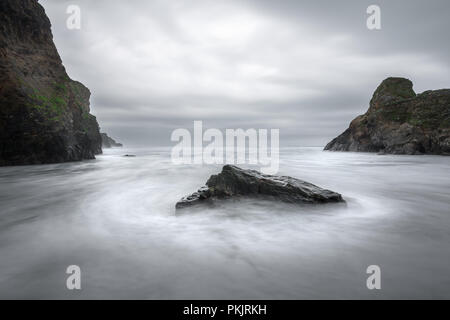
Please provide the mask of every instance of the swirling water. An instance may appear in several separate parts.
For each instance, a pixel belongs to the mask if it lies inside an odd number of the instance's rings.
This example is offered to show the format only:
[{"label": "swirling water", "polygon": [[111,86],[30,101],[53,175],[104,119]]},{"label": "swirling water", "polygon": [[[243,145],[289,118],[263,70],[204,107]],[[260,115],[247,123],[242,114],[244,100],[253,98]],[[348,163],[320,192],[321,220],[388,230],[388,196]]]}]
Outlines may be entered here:
[{"label": "swirling water", "polygon": [[[218,299],[389,298],[450,298],[450,158],[441,156],[403,156],[350,153],[323,152],[320,148],[301,148],[281,149],[280,174],[293,176],[341,193],[348,202],[344,205],[300,206],[257,200],[224,201],[213,207],[190,209],[176,215],[174,205],[179,198],[194,191],[204,183],[211,174],[220,171],[220,166],[173,165],[170,159],[170,149],[110,149],[93,161],[38,166],[0,167],[0,298],[61,298]],[[366,286],[366,267],[375,264],[381,267],[381,290],[368,290]],[[66,289],[66,267],[77,264],[81,269],[81,291]],[[135,153],[137,157],[122,157],[127,153]]]}]

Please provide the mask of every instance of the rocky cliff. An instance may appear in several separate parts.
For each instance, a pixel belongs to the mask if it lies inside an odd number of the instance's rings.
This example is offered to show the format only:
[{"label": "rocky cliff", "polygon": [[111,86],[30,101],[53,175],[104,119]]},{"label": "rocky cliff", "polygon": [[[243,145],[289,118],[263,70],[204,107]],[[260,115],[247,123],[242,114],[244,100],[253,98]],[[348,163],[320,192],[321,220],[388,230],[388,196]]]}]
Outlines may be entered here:
[{"label": "rocky cliff", "polygon": [[381,83],[373,94],[368,111],[363,115],[356,117],[350,124],[349,128],[326,145],[325,150],[376,152],[396,154],[431,154],[450,155],[450,89],[427,91],[417,95],[413,90],[413,85],[410,80],[402,78],[388,78]]},{"label": "rocky cliff", "polygon": [[96,118],[90,114],[89,104],[90,92],[84,85],[69,78],[54,44],[49,21],[42,6],[35,0],[0,0],[0,165],[38,164],[93,159],[95,154],[101,153],[101,138]]}]

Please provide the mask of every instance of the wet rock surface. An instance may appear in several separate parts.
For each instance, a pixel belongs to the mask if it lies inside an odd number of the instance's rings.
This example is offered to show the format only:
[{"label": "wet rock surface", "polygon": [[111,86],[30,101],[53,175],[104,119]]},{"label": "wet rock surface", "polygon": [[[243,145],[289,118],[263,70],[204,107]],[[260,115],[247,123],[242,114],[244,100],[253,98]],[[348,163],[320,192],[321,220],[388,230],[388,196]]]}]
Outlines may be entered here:
[{"label": "wet rock surface", "polygon": [[183,198],[176,204],[176,208],[179,209],[194,205],[213,201],[215,199],[226,199],[231,197],[246,196],[253,196],[262,197],[266,199],[282,201],[292,203],[305,204],[344,202],[342,196],[338,193],[324,189],[310,183],[294,178],[286,176],[275,176],[262,174],[254,170],[247,170],[231,165],[225,165],[220,173],[209,178],[205,186],[192,194]]}]

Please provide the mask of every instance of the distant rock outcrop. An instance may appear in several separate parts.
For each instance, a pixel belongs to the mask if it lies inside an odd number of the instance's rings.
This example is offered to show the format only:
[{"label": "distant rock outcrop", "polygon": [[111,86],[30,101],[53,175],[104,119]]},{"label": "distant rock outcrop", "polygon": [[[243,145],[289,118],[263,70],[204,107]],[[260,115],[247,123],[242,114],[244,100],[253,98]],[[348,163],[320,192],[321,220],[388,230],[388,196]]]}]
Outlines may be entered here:
[{"label": "distant rock outcrop", "polygon": [[344,201],[341,195],[332,191],[324,189],[307,182],[287,176],[279,176],[265,175],[253,170],[245,170],[235,166],[229,165],[225,165],[221,173],[211,176],[206,183],[206,185],[193,194],[183,198],[176,204],[176,208],[178,209],[218,198],[226,198],[236,196],[262,196],[268,199],[273,199],[291,203],[319,203],[340,202]]},{"label": "distant rock outcrop", "polygon": [[95,117],[91,115],[89,105],[90,91],[81,83],[71,80],[67,74],[54,44],[49,21],[42,6],[35,0],[0,0],[0,165],[15,165],[52,163],[95,158],[95,154],[101,154],[101,138],[98,124]]},{"label": "distant rock outcrop", "polygon": [[122,144],[117,142],[106,134],[107,133],[101,133],[102,143],[102,147],[105,148],[120,147],[124,146]]},{"label": "distant rock outcrop", "polygon": [[388,78],[381,83],[373,95],[368,111],[354,119],[347,130],[326,145],[325,150],[342,151],[352,151],[375,152],[397,154],[427,154],[450,155],[450,89],[427,91],[417,95],[412,89],[413,85],[410,80],[402,78]]}]

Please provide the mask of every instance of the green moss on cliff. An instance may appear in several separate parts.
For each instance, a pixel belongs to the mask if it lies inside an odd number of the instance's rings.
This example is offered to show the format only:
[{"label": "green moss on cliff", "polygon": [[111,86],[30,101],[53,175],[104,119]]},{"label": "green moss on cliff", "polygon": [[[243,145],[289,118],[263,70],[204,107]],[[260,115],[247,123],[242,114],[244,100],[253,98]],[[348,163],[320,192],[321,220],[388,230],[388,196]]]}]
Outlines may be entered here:
[{"label": "green moss on cliff", "polygon": [[394,97],[400,99],[406,99],[415,97],[416,95],[412,88],[413,88],[413,84],[410,80],[402,78],[391,77],[386,79],[379,85],[374,93],[373,98],[377,98],[381,96],[389,96]]},{"label": "green moss on cliff", "polygon": [[52,95],[48,96],[43,94],[35,93],[30,96],[33,102],[31,104],[33,108],[41,112],[45,115],[50,117],[51,116],[62,116],[67,109],[68,101],[68,97],[64,94],[59,96],[56,92]]},{"label": "green moss on cliff", "polygon": [[450,128],[450,113],[449,109],[450,101],[448,93],[436,91],[428,91],[417,96],[417,98],[407,99],[384,105],[378,108],[374,111],[377,117],[379,122],[390,121],[388,122],[407,123],[425,129]]}]

